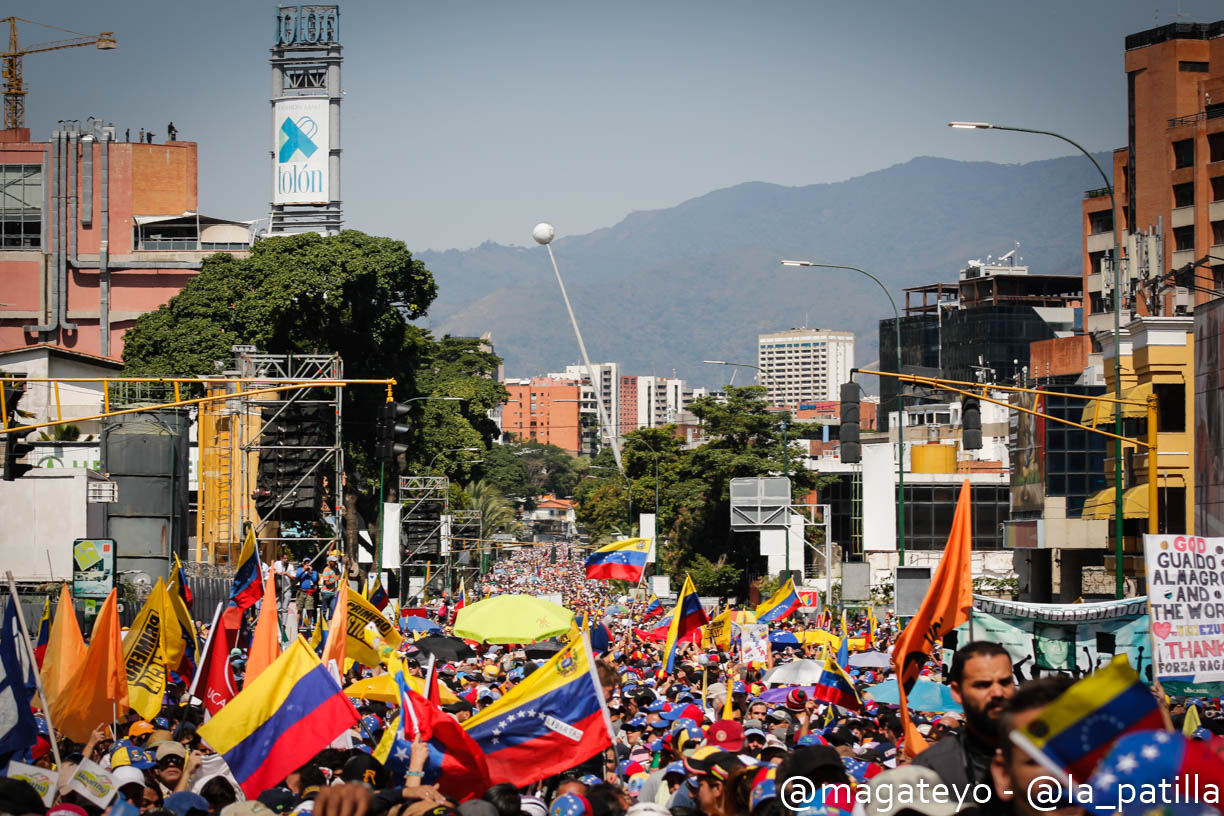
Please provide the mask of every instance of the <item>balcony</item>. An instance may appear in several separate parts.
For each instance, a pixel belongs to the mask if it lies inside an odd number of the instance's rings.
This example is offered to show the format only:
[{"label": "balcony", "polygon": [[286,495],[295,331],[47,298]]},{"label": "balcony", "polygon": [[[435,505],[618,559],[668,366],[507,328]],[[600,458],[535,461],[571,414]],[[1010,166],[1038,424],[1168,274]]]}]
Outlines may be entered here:
[{"label": "balcony", "polygon": [[1224,200],[1212,202],[1209,206],[1209,220],[1214,222],[1224,220]]},{"label": "balcony", "polygon": [[1174,228],[1194,225],[1194,219],[1195,209],[1192,205],[1172,209],[1170,217],[1170,225]]},{"label": "balcony", "polygon": [[1174,251],[1171,255],[1171,268],[1175,268],[1195,262],[1194,249],[1188,249],[1186,250]]},{"label": "balcony", "polygon": [[1102,291],[1103,286],[1102,275],[1100,272],[1087,275],[1085,290],[1086,288],[1086,293],[1098,292]]},{"label": "balcony", "polygon": [[1110,230],[1104,232],[1091,234],[1086,237],[1086,251],[1090,254],[1098,252],[1113,250],[1113,232]]}]

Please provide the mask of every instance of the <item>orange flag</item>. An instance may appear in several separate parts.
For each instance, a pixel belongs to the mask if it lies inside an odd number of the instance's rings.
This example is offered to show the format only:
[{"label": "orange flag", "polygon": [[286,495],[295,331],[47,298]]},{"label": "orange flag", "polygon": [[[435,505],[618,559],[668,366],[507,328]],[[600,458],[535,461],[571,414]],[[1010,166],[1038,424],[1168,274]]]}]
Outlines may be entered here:
[{"label": "orange flag", "polygon": [[275,591],[275,576],[270,570],[264,586],[262,604],[253,635],[246,667],[245,684],[249,684],[281,654],[276,596]]},{"label": "orange flag", "polygon": [[911,721],[907,705],[907,692],[912,689],[935,647],[941,644],[943,636],[968,620],[972,603],[972,567],[971,563],[972,531],[970,484],[967,478],[962,485],[948,541],[921,607],[898,638],[893,650],[893,668],[898,678],[905,751],[911,758],[929,746]]},{"label": "orange flag", "polygon": [[62,587],[50,632],[48,645],[41,671],[41,675],[49,704],[53,705],[84,662],[87,650],[78,624],[69,586],[65,583]]},{"label": "orange flag", "polygon": [[328,665],[330,660],[334,660],[339,673],[343,675],[346,655],[348,615],[349,584],[347,574],[343,574],[335,599],[335,609],[330,619],[326,643],[321,658],[323,665]]},{"label": "orange flag", "polygon": [[118,615],[116,590],[112,590],[103,605],[93,629],[90,643],[83,662],[60,695],[52,704],[53,719],[57,728],[75,742],[85,743],[98,725],[123,717],[129,709],[127,677]]}]

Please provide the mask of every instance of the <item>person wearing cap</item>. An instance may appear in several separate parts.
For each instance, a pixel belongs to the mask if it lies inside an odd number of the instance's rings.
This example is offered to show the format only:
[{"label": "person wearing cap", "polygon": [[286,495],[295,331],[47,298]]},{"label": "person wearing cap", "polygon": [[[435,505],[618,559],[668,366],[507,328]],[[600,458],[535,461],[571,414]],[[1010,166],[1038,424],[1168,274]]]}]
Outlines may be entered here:
[{"label": "person wearing cap", "polygon": [[168,796],[176,791],[184,775],[184,766],[187,754],[186,748],[181,744],[170,739],[157,745],[155,759],[157,765],[153,772],[163,795]]},{"label": "person wearing cap", "polygon": [[210,812],[210,806],[207,800],[201,795],[187,791],[181,791],[165,797],[164,808],[179,816],[207,816]]},{"label": "person wearing cap", "polygon": [[330,553],[327,558],[327,564],[319,578],[320,613],[325,614],[330,618],[334,611],[335,601],[341,578],[341,574],[338,565],[338,559],[335,553]]},{"label": "person wearing cap", "polygon": [[743,722],[743,753],[757,757],[766,744],[767,735],[760,721],[750,719]]},{"label": "person wearing cap", "polygon": [[316,610],[316,599],[319,577],[311,564],[310,559],[303,559],[302,563],[295,575],[298,591],[296,602],[298,611],[303,628],[308,628],[314,625],[313,614]]},{"label": "person wearing cap", "polygon": [[145,720],[138,720],[130,725],[127,733],[127,737],[130,742],[137,747],[143,747],[146,745],[150,735],[155,731],[153,724]]},{"label": "person wearing cap", "polygon": [[[948,677],[949,692],[964,711],[966,727],[939,740],[916,756],[913,763],[934,769],[945,783],[958,791],[980,783],[990,786],[992,777],[991,764],[1001,743],[998,726],[1005,704],[1015,693],[1011,656],[1000,644],[977,640],[960,648],[954,655]],[[963,811],[972,816],[979,809],[967,806]]]},{"label": "person wearing cap", "polygon": [[[685,770],[697,780],[695,799],[697,805],[706,816],[735,816],[735,813],[724,813],[724,785],[732,774],[745,766],[736,754],[713,745],[698,749],[692,756],[683,759]],[[679,805],[680,801],[673,801],[672,807]]]}]

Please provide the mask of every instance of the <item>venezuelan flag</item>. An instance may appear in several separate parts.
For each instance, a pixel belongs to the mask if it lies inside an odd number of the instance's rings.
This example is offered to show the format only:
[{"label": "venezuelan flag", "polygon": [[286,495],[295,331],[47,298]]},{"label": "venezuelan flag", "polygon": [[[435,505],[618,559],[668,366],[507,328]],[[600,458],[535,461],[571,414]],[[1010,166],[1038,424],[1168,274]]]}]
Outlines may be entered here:
[{"label": "venezuelan flag", "polygon": [[570,768],[603,751],[612,744],[611,724],[588,641],[584,633],[491,706],[465,722],[464,728],[484,753],[492,783],[509,782],[517,787],[523,787]]},{"label": "venezuelan flag", "polygon": [[757,607],[755,612],[758,623],[770,623],[784,619],[800,607],[802,602],[795,586],[793,578],[790,579],[766,601]]},{"label": "venezuelan flag", "polygon": [[585,562],[587,579],[618,579],[636,583],[642,579],[650,549],[650,538],[632,538],[614,542],[601,548],[590,555]]},{"label": "venezuelan flag", "polygon": [[468,600],[465,582],[461,579],[460,591],[459,591],[455,605],[454,610],[456,614],[467,605]]},{"label": "venezuelan flag", "polygon": [[663,613],[663,605],[657,595],[652,595],[641,617],[641,622],[646,622]]},{"label": "venezuelan flag", "polygon": [[850,633],[848,628],[845,610],[843,608],[841,619],[841,642],[838,648],[836,656],[836,662],[840,667],[845,668],[849,666],[849,649]]},{"label": "venezuelan flag", "polygon": [[380,612],[384,610],[390,601],[389,597],[382,585],[380,580],[376,575],[374,584],[369,594],[369,600],[371,604],[377,608]]},{"label": "venezuelan flag", "polygon": [[50,637],[51,614],[50,607],[50,597],[45,598],[44,608],[39,623],[36,639],[34,645],[34,650],[35,658],[38,668],[41,669]]},{"label": "venezuelan flag", "polygon": [[227,628],[236,629],[240,626],[243,611],[253,605],[262,598],[261,569],[253,526],[248,526],[234,579],[228,604],[223,614],[223,623]]},{"label": "venezuelan flag", "polygon": [[299,637],[295,643],[201,727],[198,733],[226,762],[246,796],[252,799],[303,765],[359,720],[359,715],[336,681],[313,653],[303,638]]},{"label": "venezuelan flag", "polygon": [[1042,765],[1058,773],[1067,772],[1077,778],[1086,779],[1118,738],[1133,731],[1167,729],[1168,725],[1157,700],[1129,663],[1125,655],[1118,655],[1110,664],[1076,683],[1045,708],[1040,716],[1023,729],[1012,732],[1011,739]]},{"label": "venezuelan flag", "polygon": [[676,604],[672,611],[672,618],[664,646],[665,670],[669,673],[674,671],[677,645],[688,635],[710,622],[701,604],[690,576],[686,574],[686,578]]},{"label": "venezuelan flag", "polygon": [[[834,659],[826,659],[821,676],[813,687],[811,698],[849,709],[858,710],[863,706],[861,700],[854,687],[852,682]],[[843,636],[843,642],[849,639]]]},{"label": "venezuelan flag", "polygon": [[192,594],[188,585],[185,572],[176,554],[174,568],[166,588],[169,605],[174,614],[183,645],[181,654],[174,650],[167,652],[168,668],[185,678],[194,677],[198,664],[201,649],[196,628],[191,613]]}]

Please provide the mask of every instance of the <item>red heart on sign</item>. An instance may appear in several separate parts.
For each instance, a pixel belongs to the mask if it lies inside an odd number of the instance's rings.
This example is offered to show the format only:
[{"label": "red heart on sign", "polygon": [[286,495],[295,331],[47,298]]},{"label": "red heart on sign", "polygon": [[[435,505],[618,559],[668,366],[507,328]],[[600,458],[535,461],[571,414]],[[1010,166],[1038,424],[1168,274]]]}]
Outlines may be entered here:
[{"label": "red heart on sign", "polygon": [[1153,633],[1162,639],[1167,638],[1171,631],[1171,623],[1167,622],[1160,622],[1152,624],[1152,629]]}]

